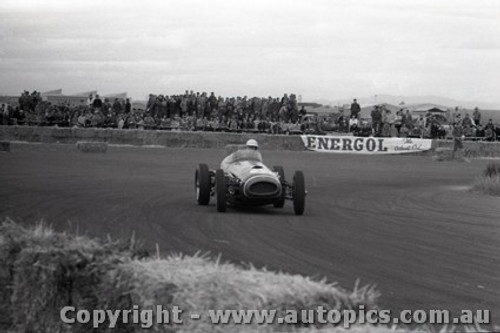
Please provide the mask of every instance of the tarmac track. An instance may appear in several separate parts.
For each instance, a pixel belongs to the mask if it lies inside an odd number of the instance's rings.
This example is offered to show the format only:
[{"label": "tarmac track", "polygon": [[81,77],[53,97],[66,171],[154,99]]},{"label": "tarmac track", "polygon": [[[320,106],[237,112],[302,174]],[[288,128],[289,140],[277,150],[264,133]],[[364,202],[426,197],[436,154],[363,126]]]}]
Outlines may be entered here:
[{"label": "tarmac track", "polygon": [[282,165],[289,180],[295,170],[304,170],[308,192],[305,216],[295,216],[290,201],[281,210],[270,207],[252,208],[229,208],[226,213],[217,213],[213,199],[208,207],[195,205],[193,182],[195,167],[202,162],[215,169],[225,155],[223,150],[183,149],[110,148],[107,154],[85,154],[68,145],[48,145],[14,144],[11,153],[0,153],[0,218],[9,217],[22,224],[34,224],[42,219],[59,230],[68,230],[92,236],[130,237],[133,233],[151,249],[158,245],[162,253],[180,252],[191,254],[198,252],[221,256],[224,260],[327,279],[351,290],[358,278],[361,285],[374,284],[381,293],[380,306],[395,311],[406,309],[447,309],[454,312],[464,309],[491,309],[494,322],[500,322],[500,199],[467,192],[466,188],[488,163],[484,160],[474,160],[470,163],[436,162],[429,157],[332,155],[309,152],[262,152],[267,166]]}]

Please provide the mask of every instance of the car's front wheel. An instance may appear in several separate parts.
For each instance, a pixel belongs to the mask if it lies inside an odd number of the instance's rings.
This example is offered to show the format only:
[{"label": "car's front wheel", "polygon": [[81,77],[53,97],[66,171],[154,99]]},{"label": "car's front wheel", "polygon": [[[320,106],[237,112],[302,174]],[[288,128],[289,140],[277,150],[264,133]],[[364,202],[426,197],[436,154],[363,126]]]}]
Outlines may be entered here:
[{"label": "car's front wheel", "polygon": [[293,182],[293,201],[294,211],[296,215],[302,215],[304,211],[305,207],[305,198],[306,194],[305,185],[304,175],[303,175],[302,171],[296,171],[294,175]]},{"label": "car's front wheel", "polygon": [[215,183],[216,189],[216,195],[217,202],[216,204],[218,213],[219,212],[225,212],[226,210],[227,203],[226,194],[227,193],[226,188],[226,183],[224,171],[222,169],[218,169],[216,172],[216,181],[215,179],[216,185]]},{"label": "car's front wheel", "polygon": [[208,205],[210,200],[211,182],[210,170],[206,164],[199,164],[195,174],[195,183],[196,199],[199,205]]}]

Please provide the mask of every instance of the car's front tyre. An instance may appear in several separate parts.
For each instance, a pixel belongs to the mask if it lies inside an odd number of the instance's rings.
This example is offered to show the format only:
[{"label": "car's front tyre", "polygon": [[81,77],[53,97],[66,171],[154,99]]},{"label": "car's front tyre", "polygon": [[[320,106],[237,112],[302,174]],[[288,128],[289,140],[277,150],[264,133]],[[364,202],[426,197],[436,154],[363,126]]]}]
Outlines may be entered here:
[{"label": "car's front tyre", "polygon": [[305,198],[306,194],[305,185],[304,175],[303,175],[302,171],[296,171],[294,175],[292,188],[293,192],[293,201],[294,211],[296,215],[303,215],[305,207]]},{"label": "car's front tyre", "polygon": [[216,190],[216,197],[217,201],[216,205],[218,213],[219,212],[224,212],[226,211],[227,203],[226,193],[227,193],[226,185],[226,181],[224,171],[221,169],[217,169],[219,170],[216,170],[215,182]]},{"label": "car's front tyre", "polygon": [[195,174],[195,183],[196,199],[199,205],[208,205],[210,200],[211,182],[210,170],[206,164],[199,164]]}]

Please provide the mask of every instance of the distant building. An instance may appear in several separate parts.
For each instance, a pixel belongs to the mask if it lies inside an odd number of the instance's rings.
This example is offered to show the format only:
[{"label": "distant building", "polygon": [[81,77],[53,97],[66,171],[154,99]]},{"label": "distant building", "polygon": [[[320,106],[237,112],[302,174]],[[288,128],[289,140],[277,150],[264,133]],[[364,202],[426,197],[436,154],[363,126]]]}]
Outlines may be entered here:
[{"label": "distant building", "polygon": [[419,114],[424,114],[429,112],[438,114],[442,114],[447,112],[449,108],[444,106],[439,105],[435,104],[428,103],[424,104],[411,104],[404,106],[407,108],[414,114],[418,115]]},{"label": "distant building", "polygon": [[390,111],[395,114],[397,112],[402,109],[409,110],[411,114],[414,118],[418,118],[422,115],[426,115],[428,113],[441,115],[448,118],[449,112],[449,108],[444,106],[429,103],[421,104],[405,104],[395,105],[387,103],[381,103],[362,107],[360,114],[360,119],[365,119],[367,120],[371,119],[371,111],[374,109],[375,105],[379,105],[385,109]]},{"label": "distant building", "polygon": [[[61,88],[56,90],[49,91],[41,94],[42,100],[49,102],[56,105],[66,105],[75,106],[86,105],[90,105],[98,93],[97,90],[90,91],[68,95],[64,95]],[[112,94],[100,96],[103,101],[106,99],[111,102],[117,99],[124,102],[127,98],[127,93],[120,93],[118,94]]]},{"label": "distant building", "polygon": [[452,121],[452,117],[450,108],[440,105],[429,103],[423,104],[412,104],[406,105],[406,108],[410,110],[413,117],[419,118],[420,116],[424,116],[429,113],[433,115],[439,115],[445,118],[449,121]]},{"label": "distant building", "polygon": [[65,95],[62,93],[62,89],[57,89],[59,90],[54,90],[46,92],[41,93],[42,100],[49,102],[55,105],[68,105],[73,106],[88,105],[90,101],[90,96],[96,94],[96,91],[92,91],[75,94],[69,95]]},{"label": "distant building", "polygon": [[128,97],[126,92],[123,93],[111,94],[100,96],[103,101],[108,100],[109,102],[113,102],[116,98],[117,99],[121,102],[125,102]]}]

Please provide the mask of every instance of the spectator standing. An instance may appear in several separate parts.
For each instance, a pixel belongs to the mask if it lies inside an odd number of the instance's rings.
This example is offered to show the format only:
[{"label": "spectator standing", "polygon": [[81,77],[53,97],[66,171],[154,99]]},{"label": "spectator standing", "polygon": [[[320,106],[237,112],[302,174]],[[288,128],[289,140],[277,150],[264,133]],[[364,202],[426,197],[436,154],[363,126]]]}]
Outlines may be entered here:
[{"label": "spectator standing", "polygon": [[202,95],[197,97],[197,117],[202,118],[203,118],[206,116],[206,112],[207,100],[206,92],[204,92],[201,94]]},{"label": "spectator standing", "polygon": [[146,111],[149,111],[153,106],[155,102],[156,98],[157,97],[153,94],[149,94],[148,101],[146,105]]},{"label": "spectator standing", "polygon": [[389,132],[391,137],[395,137],[399,134],[397,134],[397,130],[395,129],[396,115],[392,111],[387,109],[386,112],[386,118],[385,116],[386,121],[389,126]]},{"label": "spectator standing", "polygon": [[478,107],[475,107],[472,117],[474,121],[475,125],[480,125],[481,118],[481,114]]},{"label": "spectator standing", "polygon": [[417,119],[416,123],[420,138],[424,138],[426,123],[426,121],[423,115],[419,115],[421,116]]},{"label": "spectator standing", "polygon": [[9,109],[7,105],[4,104],[3,106],[2,115],[2,124],[5,125],[9,125],[10,115]]},{"label": "spectator standing", "polygon": [[357,99],[353,99],[353,102],[350,107],[351,117],[353,116],[357,119],[359,119],[359,114],[361,110],[360,105],[357,103]]},{"label": "spectator standing", "polygon": [[126,99],[125,108],[125,113],[128,114],[131,112],[131,106],[130,99],[128,98]]},{"label": "spectator standing", "polygon": [[103,104],[102,112],[100,112],[104,115],[107,115],[112,112],[112,103],[108,100],[110,99],[105,98]]},{"label": "spectator standing", "polygon": [[380,136],[381,132],[382,118],[382,114],[379,106],[375,105],[374,109],[371,111],[372,129],[372,134],[375,136]]},{"label": "spectator standing", "polygon": [[218,109],[218,102],[217,98],[214,93],[215,92],[211,92],[210,96],[208,98],[208,114],[211,116],[214,111]]},{"label": "spectator standing", "polygon": [[302,120],[307,113],[306,109],[305,109],[304,105],[302,105],[300,111],[299,109],[300,121],[302,121]]},{"label": "spectator standing", "polygon": [[402,121],[403,109],[402,109],[398,111],[397,112],[395,117],[394,126],[397,132],[397,136],[401,135],[400,134],[400,130],[402,126]]},{"label": "spectator standing", "polygon": [[113,112],[116,112],[114,113],[118,114],[122,112],[122,105],[120,101],[119,102],[118,98],[115,98],[115,99],[112,106]]},{"label": "spectator standing", "polygon": [[178,115],[182,122],[182,119],[184,115],[181,109],[181,100],[180,96],[176,95],[174,95],[173,97],[172,95],[173,107],[173,114]]},{"label": "spectator standing", "polygon": [[103,103],[98,94],[96,94],[96,96],[94,100],[93,101],[92,105],[94,109],[94,111],[101,112],[103,105]]},{"label": "spectator standing", "polygon": [[161,94],[159,97],[160,97],[157,109],[158,111],[156,115],[157,115],[161,118],[165,117],[170,118],[169,110],[168,109],[168,96],[167,94],[164,98]]},{"label": "spectator standing", "polygon": [[427,128],[429,128],[430,134],[430,138],[435,139],[439,137],[440,124],[439,123],[434,116],[432,116],[428,119],[427,124]]},{"label": "spectator standing", "polygon": [[197,105],[198,101],[196,95],[191,91],[188,102],[188,115],[197,117],[197,111],[198,107]]},{"label": "spectator standing", "polygon": [[191,114],[189,108],[189,98],[188,91],[186,91],[186,93],[181,97],[180,98],[180,108],[183,115],[190,116]]},{"label": "spectator standing", "polygon": [[402,125],[406,127],[409,131],[413,130],[414,125],[412,116],[409,110],[407,108],[406,110],[402,115]]},{"label": "spectator standing", "polygon": [[294,123],[298,121],[299,117],[298,104],[297,99],[295,94],[291,94],[290,97],[289,101],[288,110],[289,120]]}]

